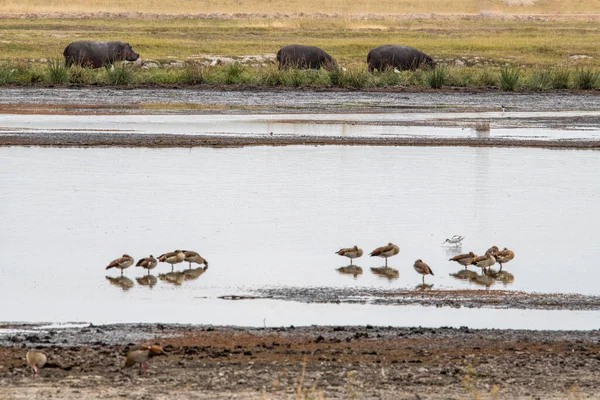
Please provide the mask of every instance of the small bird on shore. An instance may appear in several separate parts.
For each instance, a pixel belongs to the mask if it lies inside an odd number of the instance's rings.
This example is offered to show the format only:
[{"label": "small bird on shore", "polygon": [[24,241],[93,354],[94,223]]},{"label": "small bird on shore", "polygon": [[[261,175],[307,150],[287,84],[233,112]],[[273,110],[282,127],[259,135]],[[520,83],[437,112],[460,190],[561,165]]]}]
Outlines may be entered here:
[{"label": "small bird on shore", "polygon": [[149,275],[151,269],[153,269],[157,266],[157,262],[156,258],[153,257],[153,255],[148,256],[150,257],[146,257],[141,259],[137,262],[136,267],[141,267],[147,270]]},{"label": "small bird on shore", "polygon": [[385,267],[387,267],[388,259],[388,258],[398,254],[400,250],[398,246],[390,242],[387,246],[378,247],[370,253],[371,258],[372,257],[376,256],[385,258]]},{"label": "small bird on shore", "polygon": [[496,262],[500,263],[500,267],[499,271],[502,271],[502,268],[503,264],[507,263],[513,259],[514,259],[514,253],[513,251],[506,248],[503,249],[503,250],[496,253]]},{"label": "small bird on shore", "polygon": [[361,257],[363,254],[363,250],[355,245],[356,246],[354,246],[350,248],[343,248],[337,251],[335,254],[346,257],[350,259],[350,266],[354,265],[353,264],[353,259]]},{"label": "small bird on shore", "polygon": [[425,275],[434,275],[434,274],[430,267],[420,259],[419,259],[417,260],[416,260],[413,266],[415,270],[418,273],[422,275],[422,280],[424,285],[424,279]]},{"label": "small bird on shore", "polygon": [[123,256],[112,261],[109,264],[106,268],[106,270],[113,268],[117,268],[121,269],[121,276],[123,276],[123,270],[133,265],[134,260],[133,257],[132,257],[127,254],[123,254]]},{"label": "small bird on shore", "polygon": [[208,267],[208,261],[199,255],[197,252],[193,251],[183,250],[184,256],[185,256],[184,261],[189,263],[189,267],[191,270],[191,263],[203,264]]},{"label": "small bird on shore", "polygon": [[143,374],[147,369],[147,361],[156,356],[165,355],[162,347],[157,345],[139,345],[132,347],[126,356],[125,367],[127,368],[131,367],[137,363],[139,366],[139,375]]},{"label": "small bird on shore", "polygon": [[172,272],[175,264],[183,262],[185,259],[185,255],[183,251],[179,250],[176,250],[173,252],[166,253],[159,256],[158,261],[163,262],[169,263],[172,267]]},{"label": "small bird on shore", "polygon": [[26,359],[27,363],[32,369],[36,377],[39,376],[39,372],[42,367],[46,364],[47,358],[45,354],[41,352],[37,351],[28,351],[26,354]]},{"label": "small bird on shore", "polygon": [[447,238],[442,244],[442,245],[446,244],[444,243],[455,244],[456,247],[458,247],[462,246],[462,240],[466,239],[465,238],[464,236],[458,235],[454,235],[450,238]]},{"label": "small bird on shore", "polygon": [[470,253],[460,254],[458,255],[449,259],[449,261],[453,261],[457,262],[462,265],[467,269],[467,266],[472,264],[473,259],[477,257],[473,252],[468,252]]}]

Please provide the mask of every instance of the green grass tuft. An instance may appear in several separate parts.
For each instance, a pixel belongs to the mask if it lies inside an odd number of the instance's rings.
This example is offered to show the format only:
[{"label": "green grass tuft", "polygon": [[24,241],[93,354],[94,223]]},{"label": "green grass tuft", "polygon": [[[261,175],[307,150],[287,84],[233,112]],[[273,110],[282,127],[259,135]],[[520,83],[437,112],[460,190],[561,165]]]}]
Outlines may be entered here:
[{"label": "green grass tuft", "polygon": [[64,60],[57,58],[53,58],[48,61],[47,66],[47,79],[49,83],[54,84],[65,84],[69,82],[69,72],[64,63]]},{"label": "green grass tuft", "polygon": [[595,70],[589,67],[583,68],[583,67],[575,70],[574,75],[574,84],[575,88],[583,90],[590,90],[596,87],[600,74]]},{"label": "green grass tuft", "polygon": [[129,85],[134,82],[134,74],[131,69],[124,64],[123,64],[120,66],[109,67],[105,68],[106,74],[106,80],[109,85],[120,86]]},{"label": "green grass tuft", "polygon": [[445,66],[441,65],[429,70],[425,74],[425,80],[428,86],[434,89],[441,89],[447,84],[449,76],[448,70]]},{"label": "green grass tuft", "polygon": [[503,91],[515,91],[518,87],[519,81],[521,77],[521,73],[519,69],[511,68],[507,67],[503,67],[500,71],[500,89]]}]

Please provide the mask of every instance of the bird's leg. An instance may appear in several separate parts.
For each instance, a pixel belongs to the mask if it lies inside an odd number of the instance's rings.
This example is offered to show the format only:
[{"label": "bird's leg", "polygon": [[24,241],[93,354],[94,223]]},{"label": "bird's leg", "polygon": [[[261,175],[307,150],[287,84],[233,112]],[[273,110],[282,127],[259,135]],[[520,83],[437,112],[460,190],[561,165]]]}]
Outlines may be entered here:
[{"label": "bird's leg", "polygon": [[350,266],[354,265],[353,264],[353,261],[351,257],[350,262]]},{"label": "bird's leg", "polygon": [[123,269],[121,269],[121,277],[123,277]]},{"label": "bird's leg", "polygon": [[191,262],[189,262],[189,269],[191,269]]},{"label": "bird's leg", "polygon": [[174,270],[174,264],[171,264],[172,268],[172,271],[171,272],[175,271]]},{"label": "bird's leg", "polygon": [[139,367],[139,371],[138,369],[140,375],[144,374],[143,373],[143,368],[142,370],[143,363],[140,363]]},{"label": "bird's leg", "polygon": [[388,261],[387,257],[385,257],[385,268],[387,268],[388,264],[387,266],[387,261]]},{"label": "bird's leg", "polygon": [[422,282],[424,285],[424,276],[426,275],[422,275]]},{"label": "bird's leg", "polygon": [[503,271],[502,270],[502,263],[500,263],[500,267],[499,272]]}]

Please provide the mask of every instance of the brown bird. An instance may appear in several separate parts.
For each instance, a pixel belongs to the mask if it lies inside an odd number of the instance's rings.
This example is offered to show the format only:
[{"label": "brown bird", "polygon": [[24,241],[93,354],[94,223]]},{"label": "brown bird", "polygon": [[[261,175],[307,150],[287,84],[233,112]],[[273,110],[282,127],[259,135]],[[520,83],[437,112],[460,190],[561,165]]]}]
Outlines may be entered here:
[{"label": "brown bird", "polygon": [[420,274],[422,275],[423,281],[423,285],[424,283],[424,276],[430,274],[430,275],[434,275],[434,274],[430,267],[420,259],[416,260],[413,266],[416,271]]},{"label": "brown bird", "polygon": [[354,265],[352,263],[354,258],[358,258],[362,256],[364,251],[356,246],[349,248],[342,248],[335,253],[341,256],[344,256],[350,259],[350,265]]},{"label": "brown bird", "polygon": [[470,253],[460,254],[458,255],[449,259],[449,261],[453,261],[457,262],[462,265],[466,267],[464,268],[467,269],[467,266],[471,264],[473,259],[477,256],[472,252],[468,252]]},{"label": "brown bird", "polygon": [[153,255],[148,256],[150,257],[146,257],[141,259],[137,262],[136,267],[141,267],[147,270],[149,275],[151,269],[153,269],[157,266],[157,262],[156,258],[153,257]]},{"label": "brown bird", "polygon": [[499,248],[497,246],[493,246],[487,250],[485,254],[485,255],[489,255],[490,254],[494,256],[494,258],[499,251]]},{"label": "brown bird", "polygon": [[504,263],[507,263],[513,259],[514,259],[514,252],[506,248],[503,249],[503,250],[496,253],[496,260],[500,265],[500,270],[498,271],[502,271],[502,267]]},{"label": "brown bird", "polygon": [[133,265],[134,260],[133,257],[132,257],[127,254],[122,254],[124,255],[120,258],[114,260],[106,267],[106,271],[107,270],[111,268],[117,268],[121,269],[121,277],[123,274],[123,270]]},{"label": "brown bird", "polygon": [[491,254],[487,254],[487,255],[476,257],[472,260],[472,265],[475,265],[481,268],[485,271],[488,268],[494,265],[496,261],[495,257]]},{"label": "brown bird", "polygon": [[185,260],[185,253],[180,250],[176,250],[173,252],[166,253],[160,256],[159,255],[158,261],[162,262],[166,262],[172,265],[172,272],[175,264],[182,262]]},{"label": "brown bird", "polygon": [[147,370],[147,361],[153,357],[161,355],[165,355],[162,347],[155,345],[138,345],[133,347],[132,347],[126,356],[125,367],[129,368],[137,363],[139,366],[139,374],[143,374],[143,372]]},{"label": "brown bird", "polygon": [[191,263],[203,264],[208,267],[208,261],[201,257],[197,252],[193,251],[183,250],[184,256],[185,256],[184,261],[188,262],[189,263],[189,267],[191,270]]},{"label": "brown bird", "polygon": [[387,258],[398,254],[400,250],[398,246],[390,242],[387,246],[384,246],[377,248],[370,253],[371,258],[372,257],[376,256],[385,258],[385,267],[387,267]]},{"label": "brown bird", "polygon": [[37,351],[28,351],[26,354],[26,359],[27,363],[32,369],[36,377],[39,376],[39,372],[42,367],[46,364],[47,358],[45,354],[41,352]]}]

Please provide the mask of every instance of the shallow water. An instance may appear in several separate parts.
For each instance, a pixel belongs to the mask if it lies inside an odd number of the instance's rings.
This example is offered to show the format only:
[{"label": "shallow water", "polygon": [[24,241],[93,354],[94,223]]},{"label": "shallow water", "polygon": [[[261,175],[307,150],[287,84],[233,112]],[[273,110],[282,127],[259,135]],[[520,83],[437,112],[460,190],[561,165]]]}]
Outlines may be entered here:
[{"label": "shallow water", "polygon": [[[440,244],[453,234],[465,235],[462,250],[482,253],[492,245],[514,249],[517,257],[504,268],[515,276],[511,284],[496,283],[488,290],[505,289],[533,292],[597,294],[599,248],[593,231],[600,221],[600,187],[597,183],[600,153],[592,151],[563,151],[539,149],[402,147],[294,146],[223,149],[73,148],[0,148],[1,241],[5,250],[0,271],[0,321],[178,322],[246,325],[359,324],[568,329],[595,329],[598,312],[537,311],[292,303],[265,299],[237,301],[220,300],[218,296],[248,293],[259,287],[302,287],[415,288],[422,279],[411,267],[417,257],[428,263],[436,274],[425,279],[437,289],[488,289],[450,277],[460,267],[447,261],[456,251]],[[142,286],[134,279],[145,274],[136,267],[124,270],[133,287],[125,291],[105,278],[119,276],[119,271],[103,269],[111,260],[127,252],[137,259],[152,254],[156,256],[177,248],[194,249],[210,261],[208,270],[198,278],[176,285],[159,280],[154,287]],[[390,266],[399,270],[399,279],[388,280],[372,273],[369,268],[383,265],[383,259],[368,257],[368,252],[391,241],[400,245],[401,253],[389,260]],[[335,269],[348,263],[333,252],[357,243],[366,254],[355,262],[365,270],[357,277],[340,275]],[[153,275],[170,271],[169,265],[159,264]]]},{"label": "shallow water", "polygon": [[[558,112],[516,112],[509,113],[493,112],[467,113],[463,112],[433,113],[305,114],[203,115],[32,115],[15,114],[0,116],[0,134],[9,135],[29,133],[68,134],[106,134],[117,133],[140,134],[214,135],[251,137],[300,135],[305,136],[367,138],[419,137],[468,138],[474,137],[547,140],[551,139],[600,140],[600,128],[571,126],[567,129],[540,128],[536,122],[540,117],[557,119],[577,117],[599,117],[600,111],[563,111]],[[441,121],[459,121],[468,127],[441,127]],[[505,124],[532,124],[537,127],[506,128]],[[405,126],[426,121],[432,126]],[[481,119],[490,119],[493,123],[482,123]]]}]

